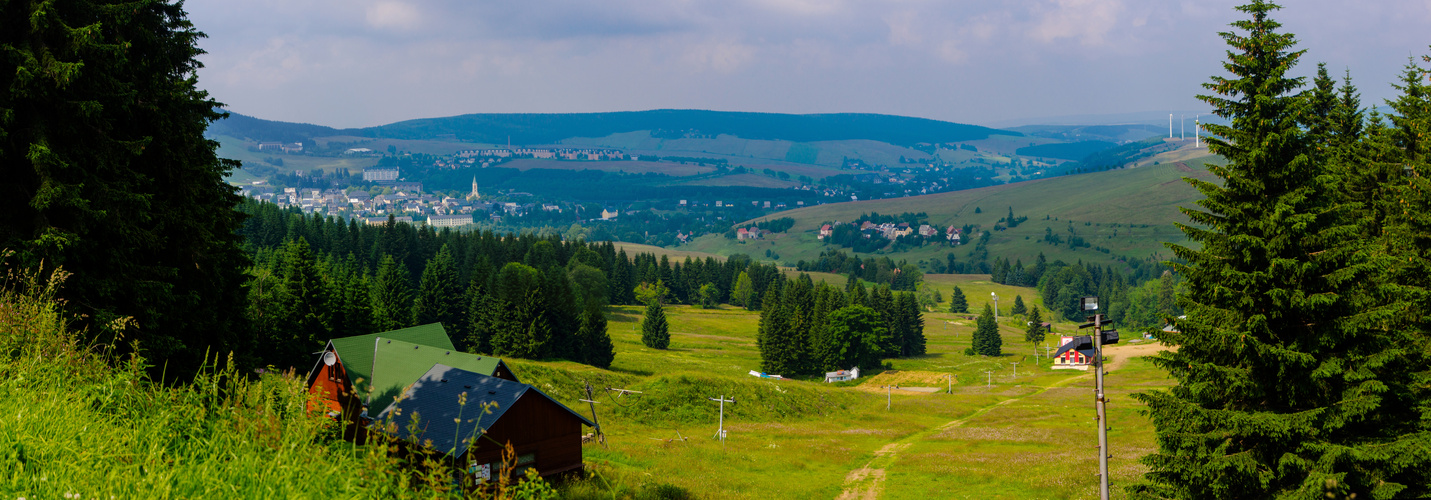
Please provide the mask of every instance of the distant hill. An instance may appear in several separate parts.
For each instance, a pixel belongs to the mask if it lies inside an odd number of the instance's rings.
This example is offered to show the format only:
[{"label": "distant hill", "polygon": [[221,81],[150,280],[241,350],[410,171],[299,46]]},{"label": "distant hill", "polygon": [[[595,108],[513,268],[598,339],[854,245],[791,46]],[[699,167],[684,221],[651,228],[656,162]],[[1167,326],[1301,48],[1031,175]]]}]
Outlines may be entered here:
[{"label": "distant hill", "polygon": [[1053,143],[1024,147],[1016,150],[1016,154],[1027,156],[1073,160],[1079,160],[1101,151],[1118,146],[1114,143],[1105,141],[1081,141],[1068,143]]},{"label": "distant hill", "polygon": [[[1181,178],[1192,177],[1213,181],[1217,179],[1202,165],[1217,158],[1206,154],[1153,164],[1154,159],[1193,154],[1190,149],[1148,159],[1148,166],[1050,178],[983,188],[921,196],[829,204],[789,210],[739,224],[744,228],[758,221],[789,217],[796,220],[793,229],[766,242],[743,244],[715,235],[704,236],[684,249],[722,254],[745,253],[753,255],[769,251],[784,263],[815,259],[820,251],[839,247],[825,245],[816,239],[816,231],[822,222],[849,222],[868,212],[894,216],[904,212],[925,212],[929,223],[938,227],[976,225],[990,231],[1012,209],[1016,217],[1028,217],[1015,228],[993,231],[988,247],[989,260],[999,255],[1022,259],[1027,264],[1041,252],[1050,258],[1088,262],[1111,261],[1123,256],[1138,258],[1169,254],[1162,243],[1186,241],[1174,222],[1188,222],[1178,207],[1191,207],[1203,196]],[[946,246],[925,246],[887,254],[893,258],[914,261],[943,258],[952,251],[960,261],[970,259],[975,246],[967,244],[952,249]],[[1072,235],[1089,244],[1085,248],[1067,245]],[[1046,236],[1051,234],[1062,240],[1063,244],[1048,243]]]},{"label": "distant hill", "polygon": [[350,136],[418,140],[445,138],[468,142],[500,144],[551,144],[571,137],[600,137],[636,131],[651,131],[652,136],[672,139],[729,135],[747,139],[807,142],[867,139],[901,146],[948,143],[983,139],[993,135],[1021,136],[1019,132],[920,118],[875,114],[842,113],[806,115],[696,110],[653,110],[628,112],[543,114],[477,114],[410,120],[374,127],[341,130],[329,127],[264,120],[231,112],[230,118],[215,123],[210,130],[211,134],[258,140],[296,141],[307,138],[327,136]]}]

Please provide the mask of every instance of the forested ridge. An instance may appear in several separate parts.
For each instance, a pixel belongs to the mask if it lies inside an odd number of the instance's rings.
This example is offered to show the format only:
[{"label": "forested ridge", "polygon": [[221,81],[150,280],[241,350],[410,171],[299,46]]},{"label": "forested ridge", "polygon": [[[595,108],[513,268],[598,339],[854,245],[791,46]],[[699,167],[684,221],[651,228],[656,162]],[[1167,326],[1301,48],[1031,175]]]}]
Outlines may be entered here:
[{"label": "forested ridge", "polygon": [[568,359],[605,368],[615,355],[606,329],[605,306],[637,304],[637,288],[659,284],[668,293],[660,300],[681,303],[730,303],[756,309],[766,288],[785,279],[776,266],[754,263],[745,256],[675,262],[646,253],[629,256],[610,242],[591,243],[525,234],[441,231],[394,221],[374,226],[309,215],[258,202],[244,202],[239,208],[248,215],[240,232],[254,263],[249,270],[247,312],[254,326],[253,362],[281,366],[303,366],[327,339],[440,322],[463,350],[532,359]]}]

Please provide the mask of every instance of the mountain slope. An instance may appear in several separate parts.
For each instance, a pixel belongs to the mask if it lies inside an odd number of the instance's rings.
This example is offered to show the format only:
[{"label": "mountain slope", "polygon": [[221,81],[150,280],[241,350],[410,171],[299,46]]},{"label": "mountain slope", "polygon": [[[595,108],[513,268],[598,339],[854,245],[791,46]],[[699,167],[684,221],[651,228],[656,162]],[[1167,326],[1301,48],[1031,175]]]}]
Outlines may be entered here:
[{"label": "mountain slope", "polygon": [[[828,204],[780,212],[739,224],[744,227],[763,220],[790,217],[797,221],[790,231],[771,240],[744,244],[715,235],[704,237],[692,244],[690,249],[721,254],[744,253],[758,256],[769,250],[783,262],[815,259],[821,251],[839,247],[824,244],[815,238],[819,225],[829,222],[850,222],[867,213],[895,215],[905,212],[925,212],[929,223],[938,227],[974,225],[989,231],[1012,210],[1016,216],[1028,219],[1012,229],[992,231],[988,247],[989,259],[1000,255],[1030,263],[1039,253],[1072,262],[1113,260],[1121,256],[1138,258],[1168,254],[1162,243],[1186,240],[1173,223],[1188,221],[1178,207],[1192,207],[1203,196],[1183,180],[1183,176],[1215,181],[1203,165],[1217,157],[1203,156],[1127,169],[1042,179],[999,186],[913,197]],[[942,259],[952,251],[960,261],[972,256],[975,245],[967,244],[952,249],[939,244],[893,252],[890,256],[911,260]],[[1069,246],[1071,236],[1084,240],[1088,247]],[[1051,234],[1064,242],[1057,245],[1046,240]]]},{"label": "mountain slope", "polygon": [[734,136],[750,139],[804,142],[866,139],[904,146],[926,143],[933,144],[983,139],[993,135],[1021,136],[1021,133],[929,119],[877,114],[842,113],[806,115],[698,110],[651,110],[628,112],[540,114],[528,113],[506,114],[477,114],[409,120],[375,127],[341,130],[328,127],[263,120],[231,112],[231,117],[214,124],[211,133],[255,140],[300,140],[304,138],[342,135],[413,140],[447,138],[470,142],[504,144],[551,144],[570,137],[601,137],[633,131],[652,131],[652,135],[664,138]]}]

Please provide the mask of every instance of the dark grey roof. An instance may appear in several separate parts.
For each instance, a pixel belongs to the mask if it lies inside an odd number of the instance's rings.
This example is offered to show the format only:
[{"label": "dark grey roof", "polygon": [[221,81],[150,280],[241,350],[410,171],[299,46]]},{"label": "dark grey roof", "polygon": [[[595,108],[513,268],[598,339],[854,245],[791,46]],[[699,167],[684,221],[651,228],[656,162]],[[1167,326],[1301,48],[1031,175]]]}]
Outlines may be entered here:
[{"label": "dark grey roof", "polygon": [[1053,357],[1058,357],[1070,350],[1074,350],[1092,359],[1095,353],[1092,341],[1091,336],[1075,336],[1067,343],[1062,346],[1054,353]]},{"label": "dark grey roof", "polygon": [[[595,426],[590,420],[566,407],[530,385],[510,381],[436,363],[430,370],[412,384],[403,394],[402,398],[391,403],[376,416],[374,427],[402,438],[424,443],[430,440],[432,449],[456,456],[464,455],[474,438],[493,425],[522,397],[540,397],[550,400],[586,425]],[[483,414],[483,405],[495,403],[488,413]],[[465,393],[465,406],[460,396]],[[417,423],[412,422],[416,414]]]}]

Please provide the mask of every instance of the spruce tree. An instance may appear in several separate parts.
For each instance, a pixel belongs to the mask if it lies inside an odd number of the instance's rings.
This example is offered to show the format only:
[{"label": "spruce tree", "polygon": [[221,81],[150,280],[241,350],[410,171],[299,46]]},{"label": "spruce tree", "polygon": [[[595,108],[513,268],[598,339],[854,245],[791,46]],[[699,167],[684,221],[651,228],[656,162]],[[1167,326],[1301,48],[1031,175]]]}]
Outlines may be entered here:
[{"label": "spruce tree", "polygon": [[282,278],[279,283],[278,306],[279,316],[274,338],[264,344],[267,348],[282,354],[276,360],[271,354],[267,360],[281,367],[298,367],[310,361],[309,353],[322,348],[323,343],[328,340],[330,319],[327,307],[329,297],[306,239],[288,242],[284,250],[282,265]]},{"label": "spruce tree", "polygon": [[756,299],[753,284],[747,272],[742,270],[737,278],[731,293],[730,304],[749,309],[754,309],[753,303]]},{"label": "spruce tree", "polygon": [[824,362],[827,370],[841,370],[859,366],[867,369],[878,368],[881,364],[878,341],[887,335],[883,322],[874,310],[862,305],[852,305],[833,311],[830,315],[828,330],[830,341],[828,350],[824,355]]},{"label": "spruce tree", "polygon": [[1025,333],[1025,340],[1033,344],[1043,343],[1045,336],[1045,332],[1042,321],[1040,309],[1036,304],[1030,312],[1028,318],[1029,325]]},{"label": "spruce tree", "polygon": [[1021,295],[1016,295],[1015,298],[1014,303],[1010,311],[1011,315],[1022,315],[1027,313],[1027,308],[1022,300]]},{"label": "spruce tree", "polygon": [[924,326],[923,311],[913,294],[903,292],[896,300],[896,308],[899,313],[901,354],[902,357],[918,356],[926,354],[926,339],[924,333]]},{"label": "spruce tree", "polygon": [[614,345],[609,335],[605,313],[601,307],[587,307],[581,314],[581,327],[578,334],[581,360],[587,364],[601,368],[609,368],[615,356]]},{"label": "spruce tree", "polygon": [[0,2],[0,139],[0,243],[21,266],[63,267],[70,275],[58,292],[75,327],[107,343],[117,339],[109,328],[122,318],[132,318],[116,347],[121,352],[138,345],[157,371],[166,370],[169,378],[198,370],[207,357],[235,352],[236,361],[252,364],[255,345],[244,311],[245,275],[249,260],[240,247],[243,215],[234,209],[241,199],[223,178],[240,165],[217,157],[218,142],[204,137],[208,124],[224,116],[220,105],[196,84],[202,34],[190,23],[181,2],[122,3],[84,0],[64,3]]},{"label": "spruce tree", "polygon": [[440,323],[449,330],[457,327],[463,312],[459,298],[462,294],[462,289],[458,281],[458,273],[450,249],[444,245],[433,258],[428,261],[423,271],[419,288],[414,301],[414,313],[416,324]]},{"label": "spruce tree", "polygon": [[968,313],[968,302],[961,288],[955,286],[950,296],[950,300],[949,313]]},{"label": "spruce tree", "polygon": [[1400,328],[1395,300],[1402,287],[1382,286],[1380,272],[1393,263],[1381,251],[1367,251],[1377,237],[1351,225],[1354,206],[1339,204],[1336,182],[1301,128],[1306,100],[1295,92],[1303,82],[1287,75],[1302,54],[1269,16],[1278,6],[1258,1],[1237,8],[1252,18],[1232,24],[1237,31],[1221,34],[1230,47],[1226,75],[1205,85],[1214,95],[1202,96],[1229,125],[1207,125],[1209,150],[1228,162],[1208,167],[1222,182],[1188,180],[1206,196],[1197,209],[1183,209],[1196,226],[1179,225],[1197,248],[1171,244],[1176,256],[1187,263],[1173,263],[1187,287],[1180,300],[1187,318],[1175,320],[1177,331],[1163,333],[1162,341],[1180,346],[1153,359],[1179,382],[1171,389],[1138,394],[1157,430],[1159,451],[1144,458],[1148,482],[1130,488],[1136,496],[1148,498],[1303,498],[1355,494],[1359,498],[1425,497],[1428,493],[1427,401],[1425,339],[1417,330]]},{"label": "spruce tree", "polygon": [[997,356],[1001,355],[1002,340],[999,334],[998,328],[991,305],[987,304],[977,320],[976,329],[972,336],[974,354],[986,356]]},{"label": "spruce tree", "polygon": [[377,272],[372,291],[374,328],[380,332],[394,330],[413,326],[412,292],[408,282],[408,274],[391,255],[384,255]]},{"label": "spruce tree", "polygon": [[647,306],[642,323],[642,341],[647,347],[664,350],[669,346],[670,340],[669,326],[660,300],[651,300]]}]

